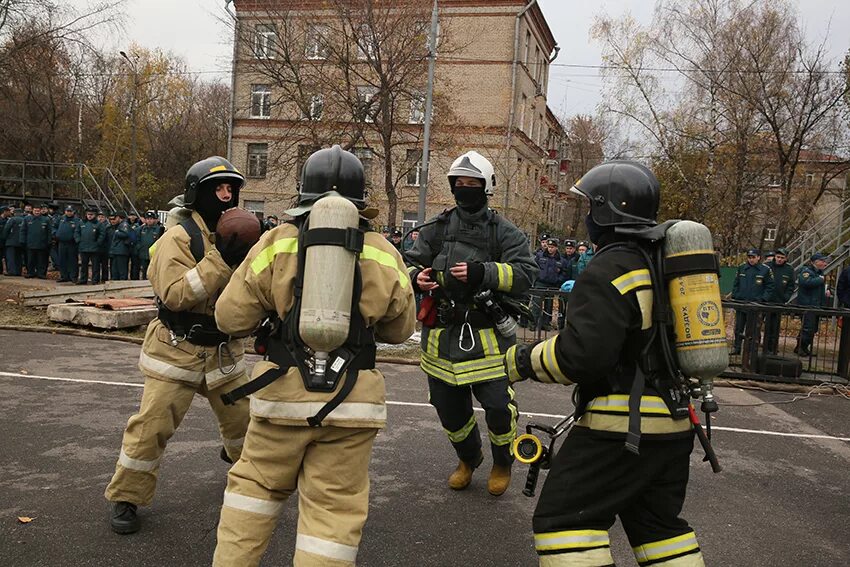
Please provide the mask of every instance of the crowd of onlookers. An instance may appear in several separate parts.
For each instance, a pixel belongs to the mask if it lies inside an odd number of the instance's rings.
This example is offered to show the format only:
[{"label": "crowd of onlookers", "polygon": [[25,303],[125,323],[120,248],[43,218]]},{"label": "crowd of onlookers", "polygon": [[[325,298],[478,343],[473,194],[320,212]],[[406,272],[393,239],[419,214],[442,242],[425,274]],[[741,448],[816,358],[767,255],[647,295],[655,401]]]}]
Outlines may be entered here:
[{"label": "crowd of onlookers", "polygon": [[20,211],[13,205],[0,206],[0,274],[46,279],[50,268],[59,272],[59,282],[70,282],[78,284],[96,284],[109,280],[146,279],[150,256],[149,249],[164,231],[154,210],[146,212],[141,220],[136,214],[118,210],[107,213],[91,207],[86,209],[82,217],[78,215],[76,208],[68,204],[60,214],[58,204],[25,203]]}]

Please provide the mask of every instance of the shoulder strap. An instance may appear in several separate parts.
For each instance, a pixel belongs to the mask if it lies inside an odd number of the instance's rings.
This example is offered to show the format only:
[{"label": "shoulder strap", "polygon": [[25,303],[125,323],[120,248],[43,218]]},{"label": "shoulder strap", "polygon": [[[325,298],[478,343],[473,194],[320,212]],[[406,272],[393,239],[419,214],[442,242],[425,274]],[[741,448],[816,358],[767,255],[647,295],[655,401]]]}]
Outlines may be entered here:
[{"label": "shoulder strap", "polygon": [[204,256],[203,236],[199,227],[192,217],[191,216],[180,223],[180,224],[190,237],[190,250],[196,262],[200,262]]},{"label": "shoulder strap", "polygon": [[436,217],[435,221],[436,225],[442,225],[442,229],[438,226],[435,235],[434,240],[430,243],[435,256],[439,254],[442,249],[443,244],[447,237],[450,218],[455,208],[454,207],[446,209]]},{"label": "shoulder strap", "polygon": [[490,211],[490,218],[488,222],[488,247],[491,261],[497,262],[501,260],[501,244],[498,235],[498,223],[497,213],[494,211]]}]

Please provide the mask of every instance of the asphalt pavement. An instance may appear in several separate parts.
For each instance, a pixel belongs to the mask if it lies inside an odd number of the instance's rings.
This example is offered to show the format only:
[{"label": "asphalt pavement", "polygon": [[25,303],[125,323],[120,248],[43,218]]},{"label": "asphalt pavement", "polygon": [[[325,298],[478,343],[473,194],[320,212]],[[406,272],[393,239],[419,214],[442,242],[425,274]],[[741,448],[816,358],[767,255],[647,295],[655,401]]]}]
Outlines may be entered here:
[{"label": "asphalt pavement", "polygon": [[[0,566],[209,566],[228,466],[218,458],[220,444],[214,419],[205,399],[198,397],[165,452],[154,504],[141,510],[143,526],[139,533],[122,537],[110,531],[103,491],[112,475],[126,421],[139,407],[142,378],[136,366],[140,347],[120,342],[50,334],[0,331],[0,526]],[[829,567],[850,565],[850,474],[850,401],[836,396],[817,396],[782,405],[752,405],[767,401],[789,401],[790,395],[719,388],[721,411],[714,420],[716,449],[725,471],[713,475],[698,446],[693,453],[688,499],[683,514],[695,528],[708,566],[784,566]],[[370,512],[358,558],[359,566],[418,566],[425,567],[537,565],[530,526],[535,499],[522,496],[526,468],[517,464],[509,492],[497,499],[486,492],[489,455],[467,491],[451,492],[444,481],[457,462],[427,397],[427,384],[416,366],[380,365],[387,378],[389,423],[377,438],[372,460]],[[529,418],[552,425],[571,410],[570,388],[523,383],[516,386],[523,427]],[[297,499],[289,500],[262,565],[291,565]],[[619,566],[636,564],[620,525],[612,528],[612,551]],[[18,516],[34,518],[30,523],[19,523]],[[478,413],[485,441],[486,426]]]}]

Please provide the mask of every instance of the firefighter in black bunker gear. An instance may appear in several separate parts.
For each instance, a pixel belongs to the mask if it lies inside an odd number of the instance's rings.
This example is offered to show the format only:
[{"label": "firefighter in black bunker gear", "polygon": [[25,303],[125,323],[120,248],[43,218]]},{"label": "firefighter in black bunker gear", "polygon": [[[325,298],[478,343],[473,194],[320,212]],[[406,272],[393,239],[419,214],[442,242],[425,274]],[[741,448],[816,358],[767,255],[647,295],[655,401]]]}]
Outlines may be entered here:
[{"label": "firefighter in black bunker gear", "polygon": [[457,206],[422,225],[418,239],[406,254],[415,291],[429,294],[423,299],[419,317],[423,324],[421,340],[421,367],[428,376],[430,400],[459,458],[459,464],[447,481],[451,489],[462,490],[469,485],[474,470],[483,461],[482,444],[472,404],[473,393],[484,408],[494,463],[488,482],[488,491],[494,495],[501,495],[508,488],[513,460],[511,445],[516,435],[517,407],[502,364],[504,354],[516,341],[515,328],[500,327],[482,304],[480,292],[494,294],[497,302],[502,295],[517,295],[527,290],[535,279],[538,269],[528,248],[527,239],[519,229],[487,206],[488,196],[492,195],[495,179],[492,163],[476,152],[471,151],[459,157],[449,169],[448,178]]},{"label": "firefighter in black bunker gear", "polygon": [[[574,286],[568,307],[565,327],[556,337],[534,344],[511,348],[506,355],[506,366],[511,383],[529,378],[543,383],[576,384],[576,422],[553,461],[533,517],[535,545],[541,566],[613,566],[608,530],[619,515],[639,565],[703,566],[703,560],[694,532],[680,515],[685,498],[694,433],[689,419],[674,419],[665,391],[651,387],[638,365],[651,336],[653,295],[649,266],[634,237],[614,228],[636,229],[655,225],[659,202],[659,183],[651,171],[635,162],[613,161],[593,168],[572,189],[591,201],[586,223],[591,240],[598,246],[598,253]],[[629,393],[635,383],[639,389],[633,399],[643,437],[638,454],[623,447],[629,428]]]}]

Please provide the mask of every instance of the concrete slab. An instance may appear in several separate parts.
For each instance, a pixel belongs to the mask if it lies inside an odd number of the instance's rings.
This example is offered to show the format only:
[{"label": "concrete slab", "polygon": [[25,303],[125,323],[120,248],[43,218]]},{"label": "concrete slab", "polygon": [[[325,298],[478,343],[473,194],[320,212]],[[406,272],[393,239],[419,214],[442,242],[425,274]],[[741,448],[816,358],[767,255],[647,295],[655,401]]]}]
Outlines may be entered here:
[{"label": "concrete slab", "polygon": [[20,297],[22,304],[26,306],[40,306],[58,303],[72,299],[78,301],[85,299],[106,297],[121,298],[151,298],[155,296],[150,283],[146,280],[141,281],[109,281],[104,284],[77,286],[72,285],[64,286],[55,286],[48,290],[22,291]]},{"label": "concrete slab", "polygon": [[48,306],[47,311],[48,316],[51,321],[101,329],[122,329],[146,325],[157,316],[157,310],[155,306],[115,310],[108,310],[79,303],[61,303]]}]

